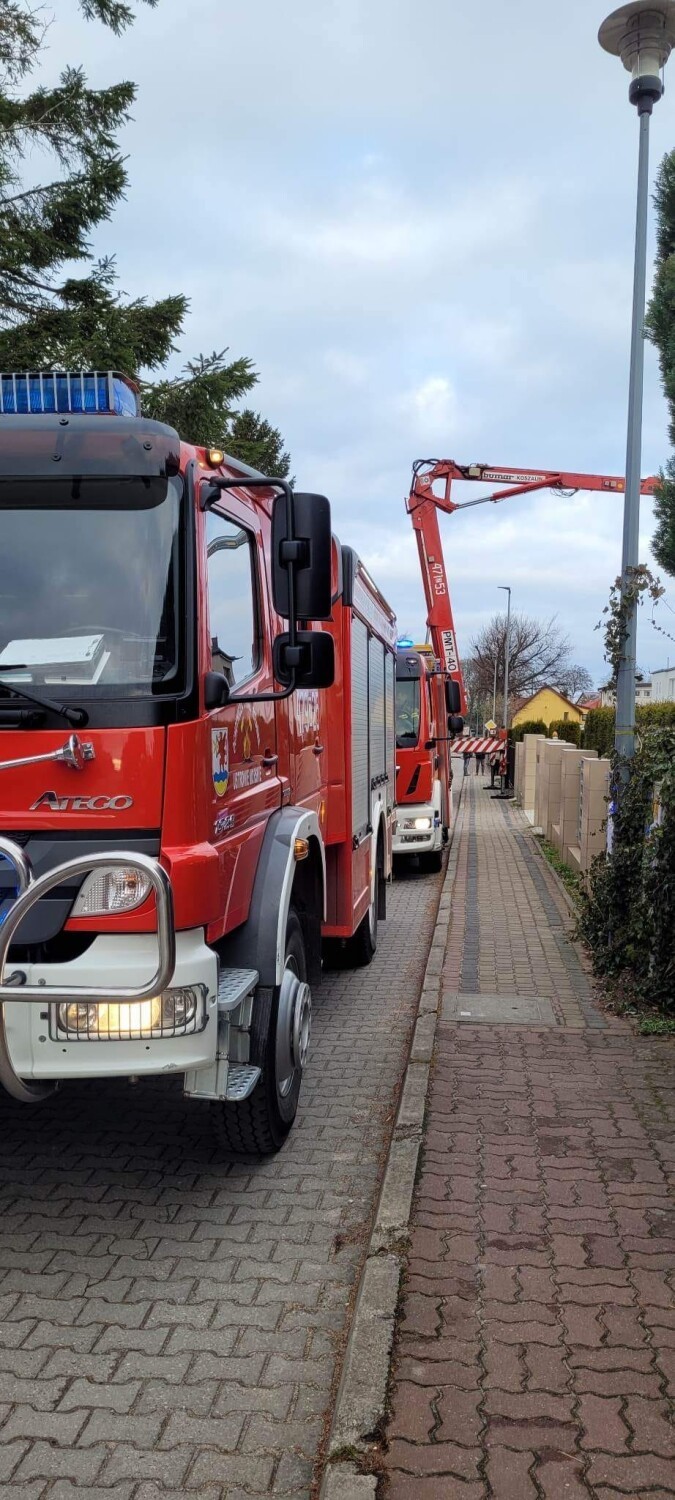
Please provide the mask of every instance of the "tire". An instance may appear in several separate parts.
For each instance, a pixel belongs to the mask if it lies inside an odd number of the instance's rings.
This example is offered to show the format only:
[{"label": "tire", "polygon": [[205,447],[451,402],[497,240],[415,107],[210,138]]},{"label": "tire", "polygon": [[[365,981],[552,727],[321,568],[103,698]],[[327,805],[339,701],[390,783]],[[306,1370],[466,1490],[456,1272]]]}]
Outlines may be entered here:
[{"label": "tire", "polygon": [[345,946],[348,967],[365,967],[371,963],[377,950],[378,934],[378,886],[383,872],[383,848],[381,842],[378,838],[375,879],[373,897],[367,912],[352,938]]},{"label": "tire", "polygon": [[[283,1146],[296,1117],[309,1037],[311,1001],[308,995],[300,1048],[303,1058],[286,1077],[280,1077],[280,1055],[287,1056],[288,1040],[279,1031],[280,1010],[284,1004],[284,981],[273,989],[260,989],[256,992],[251,1029],[251,1062],[262,1068],[261,1078],[249,1098],[240,1102],[217,1105],[221,1140],[230,1155],[262,1158],[273,1155]],[[307,988],[307,967],[304,937],[297,912],[291,907],[287,921],[284,970]]]},{"label": "tire", "polygon": [[347,966],[356,968],[368,966],[373,960],[377,947],[377,932],[378,924],[376,900],[371,905],[352,938],[346,946],[347,960]]},{"label": "tire", "polygon": [[434,874],[439,873],[442,869],[443,858],[442,851],[433,851],[420,855],[419,859],[420,865],[420,870],[425,873]]}]

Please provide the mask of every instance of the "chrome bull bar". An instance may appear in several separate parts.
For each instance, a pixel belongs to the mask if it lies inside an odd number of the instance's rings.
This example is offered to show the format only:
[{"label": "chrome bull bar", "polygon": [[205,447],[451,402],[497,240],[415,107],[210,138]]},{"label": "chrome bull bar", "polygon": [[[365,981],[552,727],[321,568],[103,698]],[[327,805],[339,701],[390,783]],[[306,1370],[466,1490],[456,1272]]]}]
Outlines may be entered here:
[{"label": "chrome bull bar", "polygon": [[[0,1002],[104,1004],[110,1002],[134,1003],[154,998],[169,986],[175,970],[176,946],[172,888],[168,875],[156,860],[136,852],[95,853],[67,861],[39,877],[34,877],[29,860],[23,851],[9,839],[0,838],[0,854],[7,858],[16,871],[19,894],[0,927]],[[92,871],[117,867],[130,868],[141,873],[148,879],[156,904],[158,951],[158,967],[150,980],[135,988],[91,987],[79,988],[70,984],[67,990],[45,985],[27,985],[20,969],[5,979],[5,968],[9,947],[25,916],[43,896],[67,880],[88,874]]]},{"label": "chrome bull bar", "polygon": [[[175,969],[176,948],[172,890],[169,877],[157,861],[141,854],[121,852],[94,854],[68,861],[38,878],[34,877],[29,859],[21,848],[8,839],[0,838],[0,854],[5,856],[15,870],[18,896],[0,927],[0,1085],[14,1098],[23,1103],[38,1103],[50,1097],[58,1089],[58,1084],[26,1081],[17,1074],[12,1063],[7,1040],[4,1001],[44,1004],[78,1002],[89,1004],[103,1004],[110,1001],[137,1002],[151,999],[169,986]],[[158,968],[149,982],[137,988],[85,987],[70,986],[67,991],[45,985],[29,986],[21,969],[16,969],[5,981],[4,972],[10,944],[23,919],[41,897],[70,877],[82,876],[94,870],[120,866],[134,869],[147,876],[156,901],[158,949]]]}]

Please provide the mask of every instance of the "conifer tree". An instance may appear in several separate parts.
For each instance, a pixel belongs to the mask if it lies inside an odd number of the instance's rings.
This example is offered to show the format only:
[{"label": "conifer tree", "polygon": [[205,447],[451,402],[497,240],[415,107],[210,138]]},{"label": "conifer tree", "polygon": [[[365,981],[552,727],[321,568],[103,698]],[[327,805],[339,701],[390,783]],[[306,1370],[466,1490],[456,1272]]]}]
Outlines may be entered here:
[{"label": "conifer tree", "polygon": [[[34,83],[50,18],[30,0],[0,0],[0,367],[7,370],[65,368],[116,368],[142,380],[144,410],[175,425],[186,439],[222,447],[255,466],[276,463],[276,472],[287,474],[290,464],[279,433],[253,411],[236,411],[236,404],[259,380],[250,359],[227,360],[227,351],[191,361],[179,377],[148,380],[148,373],[160,372],[176,346],[189,307],[186,295],[178,293],[157,300],[125,298],[117,288],[114,256],[93,261],[91,236],[110,217],[127,188],[127,169],[117,146],[117,134],[128,120],[137,90],[129,80],[99,90],[89,89],[82,67],[68,66],[55,84]],[[79,0],[84,19],[100,22],[118,36],[132,21],[140,3],[153,7],[158,0]],[[35,155],[54,163],[46,181],[36,184],[26,178]]]},{"label": "conifer tree", "polygon": [[[647,333],[658,350],[662,378],[669,414],[669,433],[671,445],[675,448],[675,150],[666,156],[661,165],[655,192],[657,224],[657,248],[655,281],[646,321]],[[659,566],[675,577],[675,454],[664,466],[654,504],[657,524],[651,547]]]}]

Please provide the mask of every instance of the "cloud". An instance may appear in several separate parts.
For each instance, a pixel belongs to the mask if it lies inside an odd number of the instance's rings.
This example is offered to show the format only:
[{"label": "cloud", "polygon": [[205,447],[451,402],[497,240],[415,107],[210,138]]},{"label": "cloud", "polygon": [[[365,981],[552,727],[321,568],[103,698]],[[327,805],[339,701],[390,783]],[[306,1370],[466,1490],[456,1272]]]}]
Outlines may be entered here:
[{"label": "cloud", "polygon": [[[300,485],[329,494],[338,534],[359,548],[408,628],[423,629],[424,613],[416,548],[404,503],[413,461],[431,451],[456,460],[618,473],[624,465],[637,127],[619,64],[600,53],[595,37],[607,0],[568,0],[563,18],[534,0],[460,7],[441,0],[296,0],[289,10],[269,0],[160,0],[118,41],[96,24],[84,26],[77,0],[59,0],[57,21],[48,33],[47,73],[81,59],[94,86],[132,76],[140,92],[121,144],[131,173],[127,199],[95,236],[97,252],[116,251],[121,284],[133,296],[185,291],[192,304],[176,366],[198,350],[224,346],[253,358],[262,373],[255,404],[283,431]],[[594,627],[620,563],[621,501],[595,495],[566,500],[541,495],[459,513],[441,524],[461,645],[500,604],[497,583],[512,583],[516,607],[532,615],[558,613],[580,660],[602,675],[601,640]],[[666,419],[654,350],[646,346],[644,472],[655,472],[668,455]],[[652,120],[654,162],[673,144],[668,95]],[[668,649],[641,619],[639,657],[654,666]],[[650,536],[650,508],[644,505],[641,534]]]},{"label": "cloud", "polygon": [[458,402],[456,392],[447,378],[440,376],[430,376],[404,398],[402,408],[407,413],[412,412],[416,434],[420,440],[433,444],[438,441],[445,442],[456,435],[458,411]]}]

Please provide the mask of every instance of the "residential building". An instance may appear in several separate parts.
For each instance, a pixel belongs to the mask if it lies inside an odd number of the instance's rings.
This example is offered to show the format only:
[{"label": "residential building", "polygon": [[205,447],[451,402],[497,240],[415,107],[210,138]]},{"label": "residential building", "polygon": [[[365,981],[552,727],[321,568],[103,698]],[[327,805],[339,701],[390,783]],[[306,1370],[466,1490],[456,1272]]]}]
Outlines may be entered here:
[{"label": "residential building", "polygon": [[[652,682],[642,677],[636,677],[635,690],[636,707],[651,702],[653,698]],[[615,707],[616,701],[616,689],[612,686],[601,688],[600,697],[601,707]]]},{"label": "residential building", "polygon": [[582,723],[584,716],[582,708],[574,703],[554,687],[544,685],[530,697],[519,702],[512,720],[514,726],[529,721],[539,720],[544,722],[548,728],[555,720],[567,720],[571,723]]},{"label": "residential building", "polygon": [[675,702],[675,665],[652,672],[652,702]]}]

